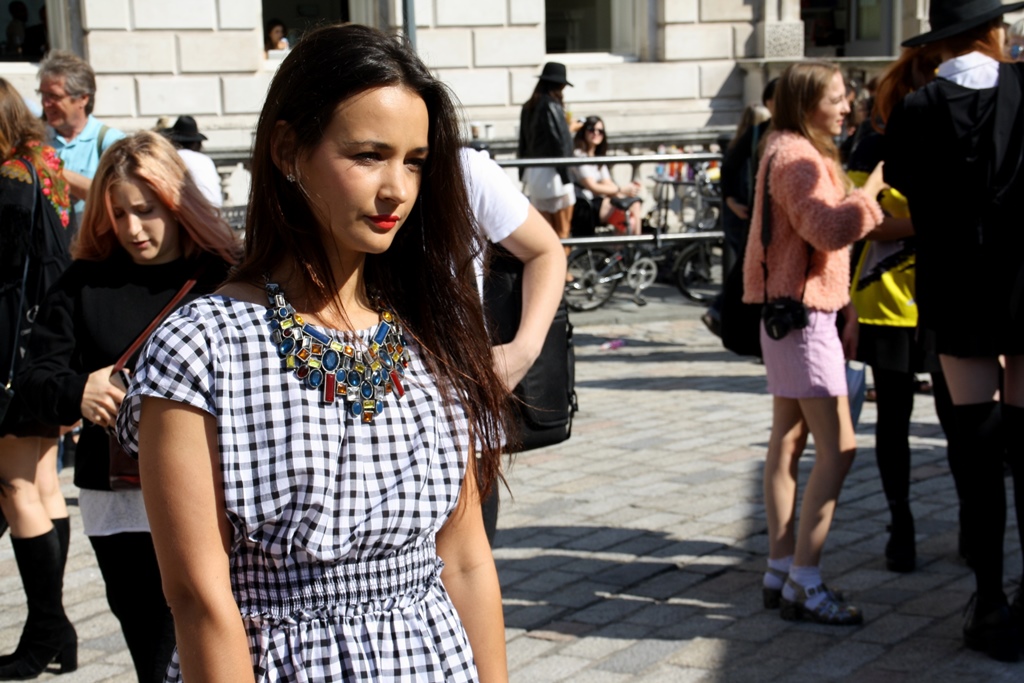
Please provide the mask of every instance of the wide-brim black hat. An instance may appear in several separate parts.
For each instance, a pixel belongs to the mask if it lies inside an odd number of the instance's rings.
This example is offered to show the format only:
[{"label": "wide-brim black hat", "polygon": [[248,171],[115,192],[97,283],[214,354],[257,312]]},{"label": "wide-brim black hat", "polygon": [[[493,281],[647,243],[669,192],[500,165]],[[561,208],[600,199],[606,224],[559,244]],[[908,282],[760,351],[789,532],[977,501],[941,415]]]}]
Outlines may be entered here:
[{"label": "wide-brim black hat", "polygon": [[559,84],[571,86],[574,85],[567,81],[566,76],[566,68],[564,64],[555,62],[549,62],[544,65],[541,75],[537,79]]},{"label": "wide-brim black hat", "polygon": [[982,25],[1005,14],[1024,8],[1024,1],[1005,5],[998,0],[931,0],[929,11],[929,19],[931,30],[902,42],[902,47],[915,47],[954,36]]},{"label": "wide-brim black hat", "polygon": [[164,129],[160,132],[172,141],[184,143],[206,141],[207,137],[199,132],[197,123],[193,117],[185,115],[178,118],[172,127]]}]

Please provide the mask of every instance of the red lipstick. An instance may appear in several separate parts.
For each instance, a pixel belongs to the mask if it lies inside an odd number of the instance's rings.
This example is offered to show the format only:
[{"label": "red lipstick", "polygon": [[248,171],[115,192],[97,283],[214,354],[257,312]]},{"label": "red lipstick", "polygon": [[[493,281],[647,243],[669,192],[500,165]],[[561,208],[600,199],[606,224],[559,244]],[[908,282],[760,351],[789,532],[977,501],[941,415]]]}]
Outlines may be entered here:
[{"label": "red lipstick", "polygon": [[395,227],[400,219],[400,217],[396,215],[376,215],[374,216],[368,216],[369,220],[380,228],[389,230]]}]

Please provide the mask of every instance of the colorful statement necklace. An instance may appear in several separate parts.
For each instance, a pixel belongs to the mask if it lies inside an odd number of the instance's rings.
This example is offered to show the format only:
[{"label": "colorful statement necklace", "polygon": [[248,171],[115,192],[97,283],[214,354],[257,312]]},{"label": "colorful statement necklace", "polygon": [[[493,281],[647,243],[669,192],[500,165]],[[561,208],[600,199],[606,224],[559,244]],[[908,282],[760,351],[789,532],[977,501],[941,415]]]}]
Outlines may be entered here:
[{"label": "colorful statement necklace", "polygon": [[320,390],[322,403],[332,404],[339,397],[349,402],[348,411],[354,417],[361,417],[363,423],[369,423],[383,411],[385,395],[394,392],[400,399],[405,393],[401,382],[410,359],[402,327],[391,311],[381,309],[379,322],[366,348],[356,349],[354,341],[340,340],[317,329],[305,321],[286,300],[280,286],[267,282],[266,287],[269,303],[267,318],[273,341],[286,369],[295,371],[295,375],[310,389]]}]

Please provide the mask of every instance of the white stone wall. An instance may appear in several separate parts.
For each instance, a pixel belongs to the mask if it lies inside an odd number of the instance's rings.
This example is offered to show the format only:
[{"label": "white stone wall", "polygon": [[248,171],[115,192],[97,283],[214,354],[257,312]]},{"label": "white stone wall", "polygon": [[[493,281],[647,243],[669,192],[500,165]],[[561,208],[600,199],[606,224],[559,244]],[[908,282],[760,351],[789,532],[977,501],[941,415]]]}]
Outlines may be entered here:
[{"label": "white stone wall", "polygon": [[[637,53],[652,55],[654,62],[641,62],[613,55],[547,55],[545,48],[545,0],[415,0],[418,49],[429,66],[450,85],[465,107],[466,121],[485,123],[494,137],[511,138],[517,134],[520,106],[529,97],[544,61],[565,61],[574,87],[565,90],[567,108],[577,117],[600,114],[613,133],[687,129],[735,123],[744,105],[744,76],[735,61],[757,57],[766,13],[764,0],[635,0],[653,11]],[[159,116],[194,115],[209,140],[207,148],[245,149],[250,145],[252,130],[276,65],[262,56],[262,0],[81,0],[87,57],[97,74],[96,114],[112,125],[128,130],[152,127]],[[35,66],[3,63],[0,73],[28,95],[36,88]],[[925,0],[898,0],[903,3],[905,33],[915,30],[927,15]],[[392,16],[401,16],[400,0],[386,0]]]},{"label": "white stone wall", "polygon": [[195,115],[211,149],[246,147],[251,143],[251,130],[261,106],[272,74],[266,70],[262,46],[262,4],[258,0],[82,0],[86,57],[98,76],[95,114],[106,122],[126,129],[151,128],[159,116]]},{"label": "white stone wall", "polygon": [[465,107],[467,120],[490,124],[495,138],[516,136],[520,106],[529,98],[544,61],[565,61],[573,87],[564,91],[567,107],[576,118],[599,113],[613,131],[675,130],[734,123],[742,106],[742,73],[734,66],[737,58],[753,56],[755,11],[751,0],[656,0],[657,30],[646,38],[650,53],[657,55],[658,62],[630,61],[607,56],[545,55],[544,0],[417,0],[417,46],[423,58],[451,86]]}]

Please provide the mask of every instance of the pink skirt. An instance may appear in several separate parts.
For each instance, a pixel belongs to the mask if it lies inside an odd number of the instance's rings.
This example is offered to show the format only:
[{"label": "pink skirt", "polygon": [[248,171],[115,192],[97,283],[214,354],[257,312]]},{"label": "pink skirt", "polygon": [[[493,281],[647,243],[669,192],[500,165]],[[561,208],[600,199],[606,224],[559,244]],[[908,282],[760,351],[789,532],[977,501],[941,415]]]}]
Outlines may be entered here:
[{"label": "pink skirt", "polygon": [[809,325],[801,330],[794,330],[781,340],[773,340],[767,335],[762,321],[760,338],[764,364],[766,369],[768,392],[773,396],[798,399],[846,396],[848,392],[846,378],[844,354],[836,325],[836,313],[809,309]]}]

